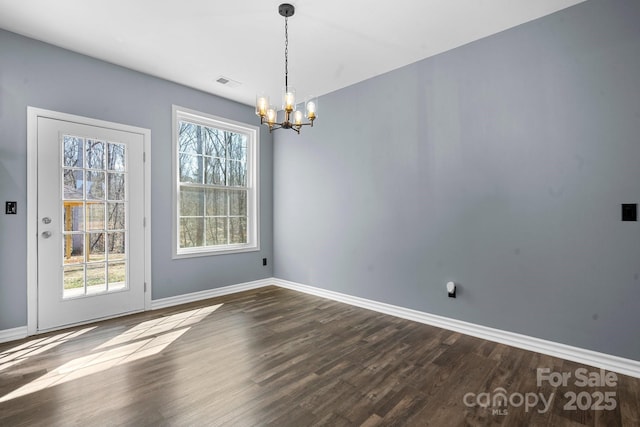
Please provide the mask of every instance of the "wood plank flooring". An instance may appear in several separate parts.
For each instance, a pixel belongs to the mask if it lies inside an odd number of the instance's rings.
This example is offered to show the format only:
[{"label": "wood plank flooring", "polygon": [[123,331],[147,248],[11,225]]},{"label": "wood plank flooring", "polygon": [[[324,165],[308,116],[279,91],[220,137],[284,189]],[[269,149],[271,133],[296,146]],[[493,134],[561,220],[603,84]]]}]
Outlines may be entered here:
[{"label": "wood plank flooring", "polygon": [[[640,426],[640,380],[618,374],[616,386],[575,386],[577,368],[586,368],[588,374],[599,370],[537,353],[530,352],[277,287],[266,288],[68,329],[0,345],[0,426],[353,426],[476,426],[493,425],[516,426]],[[549,373],[571,373],[567,385],[554,387],[548,380],[537,385],[537,368],[549,368]],[[611,410],[591,410],[591,406],[606,392]],[[575,410],[568,408],[572,392],[579,396]],[[554,394],[547,411],[539,396],[548,399]]]}]

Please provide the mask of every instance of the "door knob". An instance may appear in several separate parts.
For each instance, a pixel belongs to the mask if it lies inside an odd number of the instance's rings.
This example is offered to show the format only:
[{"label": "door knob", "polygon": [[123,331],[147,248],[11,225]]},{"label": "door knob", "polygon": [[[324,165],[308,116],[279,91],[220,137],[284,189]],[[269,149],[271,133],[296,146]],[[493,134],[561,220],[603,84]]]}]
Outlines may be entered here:
[{"label": "door knob", "polygon": [[44,217],[42,220],[43,223],[46,224],[50,224],[51,222],[51,218],[47,217]]},{"label": "door knob", "polygon": [[41,234],[43,238],[47,238],[51,237],[52,233],[49,231],[43,231],[45,232],[41,232],[43,233]]}]

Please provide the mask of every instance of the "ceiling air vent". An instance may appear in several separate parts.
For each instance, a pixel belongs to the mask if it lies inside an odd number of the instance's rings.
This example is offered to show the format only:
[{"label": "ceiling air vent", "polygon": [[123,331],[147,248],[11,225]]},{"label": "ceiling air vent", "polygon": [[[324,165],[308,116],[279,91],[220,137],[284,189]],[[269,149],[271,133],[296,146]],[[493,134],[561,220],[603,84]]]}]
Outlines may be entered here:
[{"label": "ceiling air vent", "polygon": [[242,84],[239,82],[224,76],[219,76],[216,80],[216,82],[220,84],[228,87],[233,88],[240,86]]}]

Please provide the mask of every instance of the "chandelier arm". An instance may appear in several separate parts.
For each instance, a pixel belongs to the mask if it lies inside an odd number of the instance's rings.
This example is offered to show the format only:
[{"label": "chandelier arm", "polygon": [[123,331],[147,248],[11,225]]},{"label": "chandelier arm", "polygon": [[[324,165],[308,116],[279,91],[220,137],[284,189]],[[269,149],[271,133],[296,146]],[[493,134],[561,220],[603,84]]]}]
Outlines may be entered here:
[{"label": "chandelier arm", "polygon": [[269,130],[270,134],[273,130],[281,129],[282,127],[282,125],[278,123],[272,124],[274,125],[269,126]]},{"label": "chandelier arm", "polygon": [[[270,125],[270,131],[272,130],[276,130],[282,128],[286,128],[285,125],[287,122],[290,126],[290,128],[295,129],[297,128],[298,130],[303,126],[309,126],[313,127],[313,121],[302,123],[293,124],[289,121],[286,120],[282,122],[275,122]],[[261,116],[261,123],[259,124],[264,124],[269,125],[269,123],[266,119],[265,116]]]}]

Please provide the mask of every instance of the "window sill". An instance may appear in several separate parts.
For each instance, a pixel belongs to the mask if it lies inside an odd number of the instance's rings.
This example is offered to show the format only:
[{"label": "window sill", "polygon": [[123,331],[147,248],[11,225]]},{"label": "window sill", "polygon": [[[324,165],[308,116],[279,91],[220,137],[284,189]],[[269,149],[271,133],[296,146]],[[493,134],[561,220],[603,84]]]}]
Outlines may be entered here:
[{"label": "window sill", "polygon": [[197,248],[186,250],[183,249],[173,253],[172,259],[178,259],[199,257],[234,254],[260,251],[260,245],[254,245],[250,246],[246,245],[240,245],[236,246],[226,246],[223,248],[218,249],[204,248]]}]

